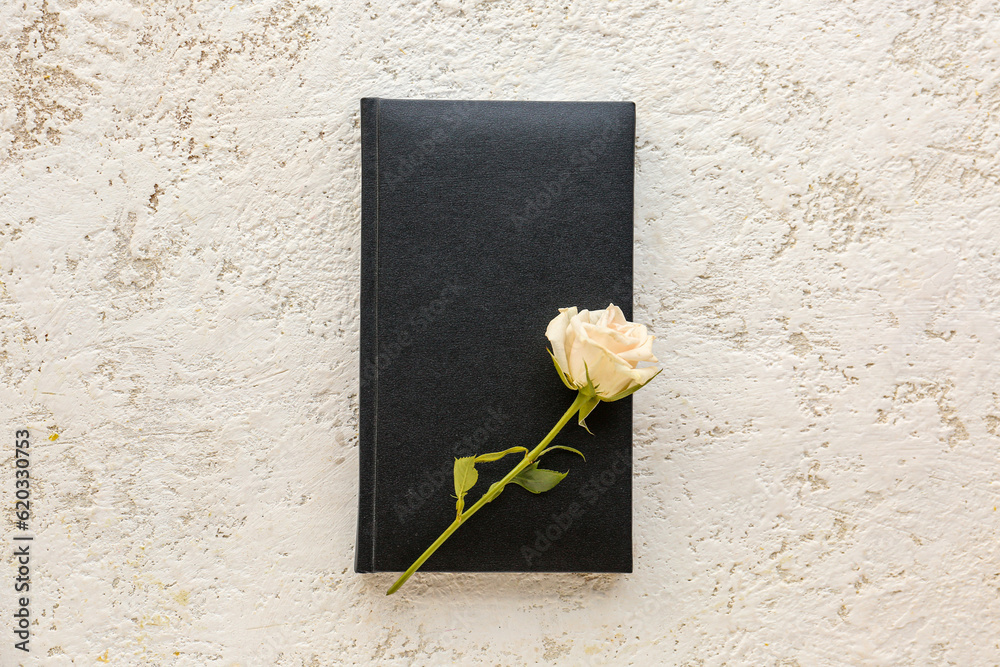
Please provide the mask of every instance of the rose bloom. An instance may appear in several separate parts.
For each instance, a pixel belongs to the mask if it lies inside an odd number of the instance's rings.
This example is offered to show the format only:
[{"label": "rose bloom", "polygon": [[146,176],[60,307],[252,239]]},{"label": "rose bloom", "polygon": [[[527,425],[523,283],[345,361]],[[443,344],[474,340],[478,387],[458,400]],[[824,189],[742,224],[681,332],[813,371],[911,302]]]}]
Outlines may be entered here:
[{"label": "rose bloom", "polygon": [[617,400],[632,393],[653,378],[660,371],[655,367],[638,367],[639,362],[658,362],[652,351],[653,336],[648,333],[645,325],[627,322],[620,308],[611,303],[606,309],[591,311],[585,310],[579,311],[576,307],[559,309],[560,314],[547,325],[546,336],[552,344],[552,354],[558,370],[568,388],[585,391],[604,401]]}]

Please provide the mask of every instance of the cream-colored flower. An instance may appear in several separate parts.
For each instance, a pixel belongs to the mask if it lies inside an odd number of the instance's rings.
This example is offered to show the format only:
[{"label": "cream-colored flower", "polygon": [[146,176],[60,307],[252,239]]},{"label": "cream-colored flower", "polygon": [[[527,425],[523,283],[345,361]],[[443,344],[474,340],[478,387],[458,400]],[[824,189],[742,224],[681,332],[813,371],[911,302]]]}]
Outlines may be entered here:
[{"label": "cream-colored flower", "polygon": [[580,423],[599,401],[614,401],[629,395],[649,382],[660,371],[655,366],[639,367],[640,362],[657,362],[652,350],[653,335],[649,335],[644,325],[628,322],[618,306],[611,304],[606,309],[591,311],[585,310],[579,311],[576,307],[560,309],[560,314],[549,323],[545,334],[553,346],[551,353],[557,369],[566,386],[592,398],[580,412]]}]

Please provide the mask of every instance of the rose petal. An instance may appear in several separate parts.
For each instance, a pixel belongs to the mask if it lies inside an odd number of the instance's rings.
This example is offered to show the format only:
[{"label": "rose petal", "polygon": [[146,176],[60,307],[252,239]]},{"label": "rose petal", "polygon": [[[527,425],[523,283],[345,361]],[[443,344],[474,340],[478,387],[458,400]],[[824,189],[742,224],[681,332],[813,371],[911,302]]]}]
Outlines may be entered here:
[{"label": "rose petal", "polygon": [[652,351],[653,336],[647,336],[643,342],[631,349],[618,353],[622,359],[630,363],[634,369],[639,362],[657,362],[658,360],[654,355]]},{"label": "rose petal", "polygon": [[569,366],[567,357],[566,338],[571,319],[577,315],[577,308],[573,307],[571,308],[561,308],[559,314],[548,325],[545,334],[552,346],[553,354],[564,373],[569,373]]},{"label": "rose petal", "polygon": [[598,388],[598,396],[609,397],[622,391],[631,384],[633,376],[633,367],[619,356],[609,350],[598,341],[588,337],[580,347],[589,371],[590,378]]},{"label": "rose petal", "polygon": [[620,308],[611,303],[604,311],[604,315],[600,323],[603,326],[615,329],[621,329],[629,324]]},{"label": "rose petal", "polygon": [[611,329],[598,326],[600,325],[584,324],[584,328],[591,339],[598,341],[612,352],[616,354],[620,354],[634,348],[642,343],[642,339],[630,338],[621,332]]},{"label": "rose petal", "polygon": [[589,324],[589,313],[583,311],[571,319],[566,338],[566,352],[569,372],[574,383],[578,386],[586,386],[586,370],[584,364],[583,346],[587,338],[587,334],[583,329],[584,313],[587,313],[587,320]]}]

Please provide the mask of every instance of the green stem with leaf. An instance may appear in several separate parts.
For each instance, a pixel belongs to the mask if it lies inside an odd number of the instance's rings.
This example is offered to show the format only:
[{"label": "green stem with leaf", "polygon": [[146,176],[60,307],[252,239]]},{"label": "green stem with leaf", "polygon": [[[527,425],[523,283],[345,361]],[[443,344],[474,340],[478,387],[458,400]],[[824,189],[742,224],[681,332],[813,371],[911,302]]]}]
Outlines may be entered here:
[{"label": "green stem with leaf", "polygon": [[[548,447],[554,438],[576,413],[580,412],[593,397],[580,391],[570,407],[540,443],[529,452],[526,447],[516,447],[500,452],[456,460],[455,477],[457,499],[455,519],[445,530],[396,581],[386,593],[390,595],[397,591],[463,523],[485,505],[499,496],[508,483],[514,482],[534,493],[540,493],[554,487],[567,474],[537,468],[536,460],[549,449],[567,449],[581,455],[577,450],[562,446]],[[476,462],[494,461],[517,451],[524,451],[524,458],[505,477],[493,484],[481,498],[468,509],[464,510],[464,496],[479,478],[474,466]]]}]

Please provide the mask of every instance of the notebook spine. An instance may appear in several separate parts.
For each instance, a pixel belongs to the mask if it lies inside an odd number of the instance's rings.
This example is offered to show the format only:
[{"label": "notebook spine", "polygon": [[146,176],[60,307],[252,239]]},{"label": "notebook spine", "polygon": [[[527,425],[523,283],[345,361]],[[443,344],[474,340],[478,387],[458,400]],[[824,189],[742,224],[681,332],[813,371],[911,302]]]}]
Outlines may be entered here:
[{"label": "notebook spine", "polygon": [[378,268],[378,197],[379,161],[378,140],[379,100],[375,98],[362,98],[360,111],[361,129],[361,201],[360,362],[359,403],[359,499],[355,561],[355,572],[362,573],[374,571],[375,513],[376,455],[378,392],[377,272]]}]

